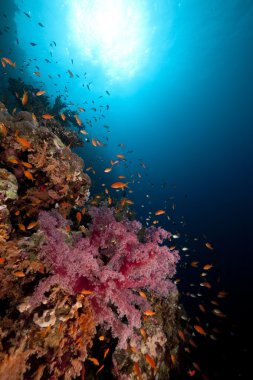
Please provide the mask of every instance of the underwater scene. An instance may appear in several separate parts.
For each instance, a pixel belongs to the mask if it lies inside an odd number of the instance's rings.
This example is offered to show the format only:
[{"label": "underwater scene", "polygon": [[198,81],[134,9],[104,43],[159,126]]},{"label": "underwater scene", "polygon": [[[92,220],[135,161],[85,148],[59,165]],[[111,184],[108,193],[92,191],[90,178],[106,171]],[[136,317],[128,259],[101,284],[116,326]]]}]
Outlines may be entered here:
[{"label": "underwater scene", "polygon": [[0,0],[0,380],[112,380],[252,379],[251,367],[253,276],[253,222],[253,0]]}]

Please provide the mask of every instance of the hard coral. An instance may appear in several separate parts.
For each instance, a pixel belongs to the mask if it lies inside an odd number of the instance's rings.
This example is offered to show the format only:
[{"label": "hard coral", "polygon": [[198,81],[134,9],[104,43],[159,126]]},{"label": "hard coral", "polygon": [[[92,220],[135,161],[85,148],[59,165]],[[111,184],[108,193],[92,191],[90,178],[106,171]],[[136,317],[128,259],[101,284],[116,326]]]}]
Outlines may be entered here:
[{"label": "hard coral", "polygon": [[125,348],[128,339],[134,336],[135,328],[141,327],[141,319],[143,311],[151,308],[150,303],[136,293],[143,288],[152,291],[159,297],[166,296],[174,286],[170,279],[174,275],[178,255],[176,251],[170,251],[167,246],[162,245],[163,239],[170,239],[170,234],[161,228],[157,229],[153,228],[147,229],[145,236],[145,242],[140,242],[137,235],[141,228],[141,224],[135,221],[124,220],[117,222],[113,214],[113,210],[105,207],[90,209],[92,220],[89,230],[89,234],[83,238],[68,237],[64,227],[67,221],[55,212],[41,212],[40,217],[41,228],[45,235],[45,240],[40,252],[40,257],[51,270],[52,276],[40,283],[31,300],[31,305],[36,306],[42,302],[44,293],[49,290],[52,285],[57,284],[74,294],[85,291],[90,293],[89,299],[96,316],[96,323],[101,325],[107,329],[111,329],[113,337],[119,338],[118,347]]}]

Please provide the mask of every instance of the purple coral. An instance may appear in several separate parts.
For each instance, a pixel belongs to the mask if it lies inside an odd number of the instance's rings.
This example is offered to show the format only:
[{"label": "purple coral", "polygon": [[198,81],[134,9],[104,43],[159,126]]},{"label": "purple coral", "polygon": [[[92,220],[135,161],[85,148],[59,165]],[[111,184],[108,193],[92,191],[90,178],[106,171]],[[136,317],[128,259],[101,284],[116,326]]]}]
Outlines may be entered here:
[{"label": "purple coral", "polygon": [[83,289],[93,291],[89,298],[95,315],[97,324],[101,324],[107,329],[111,328],[113,336],[119,338],[119,348],[126,347],[127,339],[134,335],[134,328],[140,328],[142,312],[152,307],[148,301],[138,295],[137,291],[145,289],[154,291],[159,296],[166,296],[169,290],[174,286],[170,279],[175,274],[176,264],[179,258],[177,251],[170,251],[167,246],[162,245],[164,239],[170,239],[171,234],[160,228],[151,227],[144,232],[144,242],[140,242],[137,234],[141,232],[142,226],[139,222],[126,220],[116,221],[112,210],[102,206],[101,208],[92,208],[89,212],[92,218],[88,236],[72,239],[63,231],[66,221],[56,212],[41,212],[40,217],[41,228],[46,238],[40,252],[41,259],[51,268],[52,276],[42,282],[35,291],[31,301],[35,305],[41,302],[45,291],[49,290],[50,286],[56,283],[74,293],[79,292]]}]

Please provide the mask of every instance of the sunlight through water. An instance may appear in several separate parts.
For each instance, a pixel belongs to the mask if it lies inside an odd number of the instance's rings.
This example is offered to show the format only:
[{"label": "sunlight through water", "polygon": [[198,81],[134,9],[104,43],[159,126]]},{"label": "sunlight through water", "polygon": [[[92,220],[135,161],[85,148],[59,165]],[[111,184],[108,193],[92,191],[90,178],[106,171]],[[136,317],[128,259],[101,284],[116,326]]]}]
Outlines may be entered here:
[{"label": "sunlight through water", "polygon": [[150,42],[154,29],[150,24],[148,11],[146,1],[126,0],[74,0],[71,4],[71,12],[74,17],[70,17],[73,42],[79,50],[80,55],[95,65],[99,65],[111,80],[127,80],[136,76],[147,64],[150,54]]}]

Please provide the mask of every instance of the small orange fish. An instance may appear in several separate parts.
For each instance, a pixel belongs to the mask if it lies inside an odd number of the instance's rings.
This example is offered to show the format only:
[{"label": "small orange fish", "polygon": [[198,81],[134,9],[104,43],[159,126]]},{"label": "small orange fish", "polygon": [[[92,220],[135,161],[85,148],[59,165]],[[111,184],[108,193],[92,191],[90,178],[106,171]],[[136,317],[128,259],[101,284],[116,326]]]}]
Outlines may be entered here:
[{"label": "small orange fish", "polygon": [[15,213],[16,216],[20,215],[20,211],[18,209]]},{"label": "small orange fish", "polygon": [[111,197],[108,197],[108,205],[111,205],[112,204],[112,200]]},{"label": "small orange fish", "polygon": [[29,92],[25,91],[21,100],[23,105],[26,105],[28,102],[28,93]]},{"label": "small orange fish", "polygon": [[89,295],[93,293],[93,291],[91,290],[82,289],[80,293],[84,295]]},{"label": "small orange fish", "polygon": [[146,298],[147,298],[146,294],[142,291],[140,291],[138,292],[141,297]]},{"label": "small orange fish", "polygon": [[61,113],[60,115],[62,120],[65,121],[66,119],[66,117],[64,113]]},{"label": "small orange fish", "polygon": [[80,223],[82,219],[82,215],[81,212],[78,211],[76,214],[76,218],[78,222],[79,223]]},{"label": "small orange fish", "polygon": [[25,277],[25,273],[22,271],[18,271],[11,273],[16,277],[20,278]]},{"label": "small orange fish", "polygon": [[206,287],[210,289],[212,287],[210,283],[208,282],[204,282],[199,284],[201,285],[199,286],[203,286]]},{"label": "small orange fish", "polygon": [[197,267],[199,263],[199,261],[193,261],[193,263],[192,261],[190,265],[193,267]]},{"label": "small orange fish", "polygon": [[190,377],[192,377],[196,374],[196,370],[192,369],[193,370],[189,369],[187,373],[188,373]]},{"label": "small orange fish", "polygon": [[39,77],[41,76],[41,73],[37,71],[33,73],[35,75]]},{"label": "small orange fish", "polygon": [[156,369],[156,365],[155,362],[151,356],[147,354],[145,354],[145,359],[150,366],[154,369]]},{"label": "small orange fish", "polygon": [[32,173],[31,173],[28,171],[24,171],[24,173],[25,177],[32,181],[34,181],[34,177],[33,177]]},{"label": "small orange fish", "polygon": [[83,135],[88,135],[88,132],[82,129],[81,131],[80,129],[80,133],[85,134]]},{"label": "small orange fish", "polygon": [[203,266],[203,270],[208,270],[212,268],[214,266],[211,264],[207,264]]},{"label": "small orange fish", "polygon": [[99,362],[96,358],[90,357],[86,358],[94,364],[94,365],[99,366]]},{"label": "small orange fish", "polygon": [[36,96],[40,96],[46,93],[46,91],[45,90],[41,90],[37,92],[36,95]]},{"label": "small orange fish", "polygon": [[20,230],[22,231],[26,231],[26,229],[24,225],[25,224],[20,224],[22,223],[18,224]]},{"label": "small orange fish", "polygon": [[7,129],[5,125],[1,122],[0,125],[0,134],[4,136],[2,137],[6,137],[7,133]]},{"label": "small orange fish", "polygon": [[197,369],[200,373],[201,371],[201,370],[199,366],[196,362],[192,362],[193,365],[195,369]]},{"label": "small orange fish", "polygon": [[111,172],[112,168],[113,167],[108,167],[110,168],[107,168],[103,171],[106,173]]},{"label": "small orange fish", "polygon": [[28,230],[32,229],[38,225],[38,221],[33,221],[35,222],[31,222],[27,227],[27,231]]},{"label": "small orange fish", "polygon": [[219,291],[217,297],[220,298],[224,298],[228,296],[228,293],[224,291]]},{"label": "small orange fish", "polygon": [[96,375],[103,370],[104,366],[103,364],[98,370],[96,373]]},{"label": "small orange fish", "polygon": [[42,117],[43,119],[48,120],[55,118],[54,117],[54,116],[47,113],[48,114],[43,114]]},{"label": "small orange fish", "polygon": [[226,318],[226,315],[220,310],[216,308],[217,309],[213,309],[212,312],[213,314],[222,318]]},{"label": "small orange fish", "polygon": [[34,122],[37,122],[37,119],[35,114],[33,112],[32,114],[32,118]]},{"label": "small orange fish", "polygon": [[0,257],[0,264],[3,264],[6,260],[6,258],[2,257]]},{"label": "small orange fish", "polygon": [[185,336],[182,330],[178,330],[178,334],[181,340],[183,341],[187,340],[185,338]]},{"label": "small orange fish", "polygon": [[27,168],[32,168],[32,164],[22,161],[21,160],[22,165]]},{"label": "small orange fish", "polygon": [[125,156],[122,154],[118,154],[116,155],[118,158],[125,159]]},{"label": "small orange fish", "polygon": [[157,210],[155,213],[155,215],[160,215],[165,214],[165,210]]},{"label": "small orange fish", "polygon": [[16,62],[14,62],[10,59],[6,57],[3,57],[2,60],[6,63],[13,67],[14,69],[16,66]]},{"label": "small orange fish", "polygon": [[105,337],[102,335],[100,336],[99,337],[98,339],[101,341],[104,341]]},{"label": "small orange fish", "polygon": [[31,143],[27,140],[24,138],[17,136],[16,135],[16,140],[19,142],[23,149],[26,149],[30,147]]},{"label": "small orange fish", "polygon": [[12,158],[12,156],[8,157],[8,162],[12,163],[13,164],[19,164],[18,160],[16,158]]},{"label": "small orange fish", "polygon": [[108,354],[110,350],[111,349],[107,348],[104,353],[103,358],[105,359]]},{"label": "small orange fish", "polygon": [[198,325],[194,325],[194,329],[200,334],[205,336],[206,334],[205,330],[200,326]]},{"label": "small orange fish", "polygon": [[76,121],[79,126],[82,126],[82,123],[80,119],[76,113],[74,116]]},{"label": "small orange fish", "polygon": [[122,179],[127,178],[125,176],[121,175],[118,176],[119,179]]},{"label": "small orange fish", "polygon": [[206,312],[206,311],[205,307],[201,304],[198,305],[198,306],[200,310],[204,313]]},{"label": "small orange fish", "polygon": [[133,368],[136,375],[139,379],[140,380],[142,379],[141,372],[140,368],[137,362],[134,362]]},{"label": "small orange fish", "polygon": [[156,314],[154,311],[150,310],[146,310],[146,312],[145,310],[143,314],[147,316],[152,316]]},{"label": "small orange fish", "polygon": [[85,112],[85,109],[81,107],[79,107],[79,109],[81,112]]},{"label": "small orange fish", "polygon": [[172,364],[174,367],[176,363],[176,358],[174,354],[172,354],[170,355]]},{"label": "small orange fish", "polygon": [[97,145],[97,143],[95,139],[92,139],[92,144],[95,148]]},{"label": "small orange fish", "polygon": [[67,231],[65,232],[70,232],[71,230],[71,229],[70,225],[67,225],[65,229]]},{"label": "small orange fish", "polygon": [[144,328],[140,328],[140,332],[143,338],[146,339],[147,338],[147,334]]},{"label": "small orange fish", "polygon": [[122,189],[126,187],[127,187],[127,183],[120,182],[116,182],[112,184],[111,187],[112,188],[117,189],[121,188]]},{"label": "small orange fish", "polygon": [[1,58],[1,63],[4,69],[5,67],[6,69],[6,62],[2,59]]},{"label": "small orange fish", "polygon": [[206,244],[205,242],[205,245],[208,249],[213,250],[214,250],[214,249],[211,244],[212,243],[207,242]]}]

